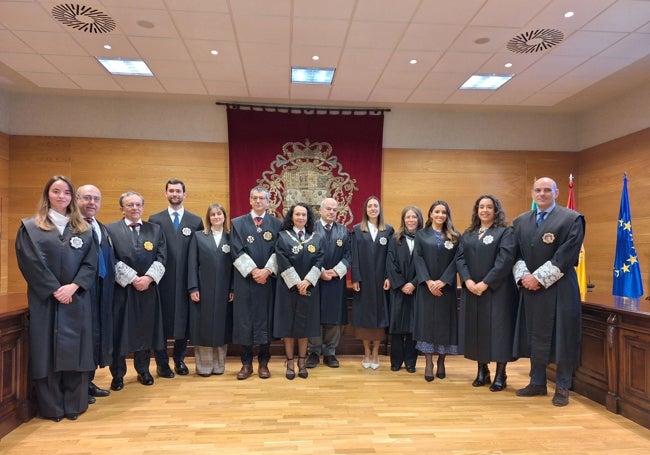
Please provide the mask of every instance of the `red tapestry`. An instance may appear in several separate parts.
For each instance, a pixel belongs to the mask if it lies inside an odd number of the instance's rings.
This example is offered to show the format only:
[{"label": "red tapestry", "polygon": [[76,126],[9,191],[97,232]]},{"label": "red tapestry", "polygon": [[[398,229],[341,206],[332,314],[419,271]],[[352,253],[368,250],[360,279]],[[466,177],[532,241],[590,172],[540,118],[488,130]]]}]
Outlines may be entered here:
[{"label": "red tapestry", "polygon": [[230,190],[230,210],[232,218],[250,211],[249,192],[252,187],[260,185],[269,189],[271,196],[269,211],[280,219],[289,207],[298,202],[305,202],[317,209],[322,199],[333,196],[339,203],[339,222],[350,226],[361,221],[364,201],[371,195],[380,197],[381,182],[383,121],[383,111],[291,109],[229,106],[227,111],[228,115]]}]

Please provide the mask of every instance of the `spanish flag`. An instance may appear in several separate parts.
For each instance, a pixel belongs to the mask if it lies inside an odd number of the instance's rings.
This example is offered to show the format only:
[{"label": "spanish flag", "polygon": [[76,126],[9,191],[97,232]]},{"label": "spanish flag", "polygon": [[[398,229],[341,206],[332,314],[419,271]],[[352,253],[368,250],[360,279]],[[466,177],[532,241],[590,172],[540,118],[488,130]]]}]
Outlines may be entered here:
[{"label": "spanish flag", "polygon": [[[586,258],[584,244],[581,247],[578,264],[575,268],[577,276],[580,292],[582,302],[585,300],[587,289],[587,282],[588,284],[586,269]],[[567,205],[568,209],[576,210],[576,208],[573,188],[574,186],[572,173],[569,177],[569,193]]]}]

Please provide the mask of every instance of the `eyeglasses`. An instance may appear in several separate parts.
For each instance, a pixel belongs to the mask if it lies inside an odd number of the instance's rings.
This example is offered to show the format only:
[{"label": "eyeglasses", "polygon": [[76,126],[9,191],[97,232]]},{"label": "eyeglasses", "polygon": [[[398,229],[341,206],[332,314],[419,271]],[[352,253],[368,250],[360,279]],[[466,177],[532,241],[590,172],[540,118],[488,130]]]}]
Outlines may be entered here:
[{"label": "eyeglasses", "polygon": [[252,196],[251,199],[254,200],[267,200],[268,198],[264,196]]},{"label": "eyeglasses", "polygon": [[143,206],[143,204],[139,203],[128,203],[123,205],[125,206],[123,207],[130,208],[142,208]]},{"label": "eyeglasses", "polygon": [[89,202],[93,201],[97,203],[101,201],[101,197],[99,196],[85,195],[80,197],[85,201]]}]

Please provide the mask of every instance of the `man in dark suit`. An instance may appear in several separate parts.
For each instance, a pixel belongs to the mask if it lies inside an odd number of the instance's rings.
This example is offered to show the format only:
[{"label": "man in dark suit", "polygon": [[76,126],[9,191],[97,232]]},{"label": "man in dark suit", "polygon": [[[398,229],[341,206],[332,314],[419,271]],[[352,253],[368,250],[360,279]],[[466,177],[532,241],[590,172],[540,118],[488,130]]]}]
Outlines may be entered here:
[{"label": "man in dark suit", "polygon": [[[174,342],[173,350],[174,370],[178,375],[187,375],[189,371],[184,361],[189,333],[189,296],[187,284],[188,268],[187,256],[190,242],[195,231],[203,230],[203,223],[200,217],[184,209],[183,202],[186,197],[186,190],[185,185],[181,180],[169,179],[165,187],[165,195],[169,203],[168,208],[151,216],[148,221],[159,225],[165,237],[167,245],[167,252],[166,271],[160,283],[161,300],[165,340],[173,338]],[[166,348],[155,352],[158,376],[166,378],[173,378],[174,374],[169,365],[169,360]]]},{"label": "man in dark suit", "polygon": [[277,262],[275,252],[275,246],[282,221],[267,213],[271,195],[265,187],[255,187],[250,192],[251,211],[232,220],[231,239],[231,252],[235,269],[233,283],[235,299],[233,305],[233,343],[242,345],[241,360],[242,366],[236,378],[243,381],[253,374],[253,345],[259,345],[258,362],[258,376],[264,380],[271,376],[268,366],[272,336],[272,320]]},{"label": "man in dark suit", "polygon": [[320,221],[315,224],[315,230],[324,240],[321,244],[324,250],[324,258],[319,282],[320,302],[320,317],[322,332],[320,337],[309,338],[308,345],[309,354],[307,362],[307,368],[314,368],[319,364],[322,353],[324,365],[334,368],[339,367],[339,362],[335,355],[335,351],[340,341],[341,327],[348,323],[348,317],[346,295],[346,277],[351,262],[349,232],[346,227],[336,222],[338,211],[338,202],[332,198],[325,198],[320,205]]},{"label": "man in dark suit", "polygon": [[128,191],[120,196],[119,202],[124,218],[106,226],[114,247],[115,259],[115,280],[113,306],[113,361],[110,368],[112,376],[111,389],[117,391],[124,387],[123,379],[126,373],[126,355],[132,353],[138,381],[147,386],[154,384],[154,380],[149,371],[151,350],[159,350],[164,348],[163,328],[158,284],[165,273],[165,266],[167,251],[165,238],[160,227],[156,224],[142,221],[144,202],[142,195],[134,191]]},{"label": "man in dark suit", "polygon": [[[111,364],[113,344],[112,335],[113,326],[112,321],[112,310],[113,290],[115,277],[114,264],[114,255],[111,241],[105,226],[95,218],[101,207],[101,191],[93,185],[84,185],[79,187],[76,194],[77,204],[83,217],[93,227],[93,237],[99,251],[97,273],[94,286],[90,291],[91,295],[92,332],[93,336],[93,354],[95,366],[102,368]],[[89,403],[94,403],[96,397],[105,397],[110,394],[109,390],[102,389],[93,382],[95,371],[89,372]]]}]

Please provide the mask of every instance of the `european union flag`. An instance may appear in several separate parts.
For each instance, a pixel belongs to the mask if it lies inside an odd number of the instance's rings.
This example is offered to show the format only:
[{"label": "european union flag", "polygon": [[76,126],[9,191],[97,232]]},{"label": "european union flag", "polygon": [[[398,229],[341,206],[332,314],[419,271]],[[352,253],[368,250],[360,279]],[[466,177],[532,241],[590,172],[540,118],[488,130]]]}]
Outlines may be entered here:
[{"label": "european union flag", "polygon": [[617,239],[614,265],[613,286],[613,295],[618,296],[632,298],[640,298],[643,294],[643,288],[639,263],[633,240],[632,223],[630,211],[627,184],[627,176],[625,173],[623,181],[623,187],[620,205],[617,230]]}]

